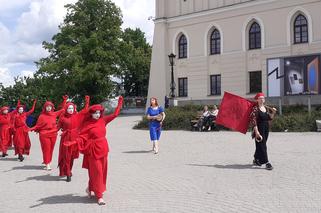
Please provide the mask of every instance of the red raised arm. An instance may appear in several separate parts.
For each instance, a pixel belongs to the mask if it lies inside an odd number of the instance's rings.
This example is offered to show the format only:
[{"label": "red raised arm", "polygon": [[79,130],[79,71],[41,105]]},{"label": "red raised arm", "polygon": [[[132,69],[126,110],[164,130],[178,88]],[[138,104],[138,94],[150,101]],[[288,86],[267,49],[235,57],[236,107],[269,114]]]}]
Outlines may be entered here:
[{"label": "red raised arm", "polygon": [[33,103],[33,105],[31,109],[27,112],[26,113],[28,117],[30,115],[34,112],[37,101],[36,98]]},{"label": "red raised arm", "polygon": [[123,102],[123,98],[121,95],[118,100],[118,105],[115,110],[114,113],[113,113],[109,115],[104,116],[103,118],[105,122],[105,124],[107,124],[117,117],[120,113],[120,111],[122,107]]}]

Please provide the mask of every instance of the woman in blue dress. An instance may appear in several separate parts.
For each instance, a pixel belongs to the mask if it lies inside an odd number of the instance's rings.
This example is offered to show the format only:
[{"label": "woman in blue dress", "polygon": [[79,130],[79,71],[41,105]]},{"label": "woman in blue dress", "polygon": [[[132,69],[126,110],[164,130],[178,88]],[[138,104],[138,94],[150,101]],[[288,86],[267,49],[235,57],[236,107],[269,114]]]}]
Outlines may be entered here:
[{"label": "woman in blue dress", "polygon": [[161,133],[162,124],[165,118],[165,114],[164,109],[160,106],[159,106],[156,98],[152,97],[150,100],[150,106],[147,110],[147,112],[146,114],[149,121],[150,137],[151,141],[153,144],[153,150],[155,154],[157,154],[159,150],[159,141]]}]

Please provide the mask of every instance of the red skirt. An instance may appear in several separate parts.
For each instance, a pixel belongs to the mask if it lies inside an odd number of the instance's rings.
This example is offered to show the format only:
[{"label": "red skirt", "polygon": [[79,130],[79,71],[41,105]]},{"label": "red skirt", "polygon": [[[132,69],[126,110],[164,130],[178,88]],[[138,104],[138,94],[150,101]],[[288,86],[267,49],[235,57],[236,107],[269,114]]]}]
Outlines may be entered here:
[{"label": "red skirt", "polygon": [[88,173],[89,179],[88,186],[89,190],[94,192],[97,199],[102,198],[103,194],[106,190],[107,173],[108,165],[108,156],[100,158],[101,159],[96,159],[92,156],[84,155],[83,165],[83,169],[84,168],[88,169]]},{"label": "red skirt", "polygon": [[29,155],[30,153],[31,144],[28,132],[28,129],[24,126],[16,128],[16,132],[15,132],[13,140],[14,142],[15,151],[15,155],[19,154],[20,155],[24,154]]}]

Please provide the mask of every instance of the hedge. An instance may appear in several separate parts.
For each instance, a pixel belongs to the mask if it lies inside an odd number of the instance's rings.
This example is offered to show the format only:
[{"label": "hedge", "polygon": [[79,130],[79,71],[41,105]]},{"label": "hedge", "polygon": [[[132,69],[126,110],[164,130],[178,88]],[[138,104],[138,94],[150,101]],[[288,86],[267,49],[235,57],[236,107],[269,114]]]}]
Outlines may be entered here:
[{"label": "hedge", "polygon": [[[318,106],[309,114],[306,106],[297,105],[295,106],[291,106],[283,107],[283,116],[277,115],[272,123],[271,131],[276,132],[281,132],[285,131],[292,132],[296,132],[317,131],[315,120],[321,120],[321,107]],[[203,106],[197,105],[186,105],[188,106],[172,107],[166,109],[166,119],[164,120],[163,127],[164,130],[191,130],[190,120],[195,119],[198,111],[202,110]],[[148,129],[148,121],[144,115],[142,119],[138,124],[134,126],[134,129]]]}]

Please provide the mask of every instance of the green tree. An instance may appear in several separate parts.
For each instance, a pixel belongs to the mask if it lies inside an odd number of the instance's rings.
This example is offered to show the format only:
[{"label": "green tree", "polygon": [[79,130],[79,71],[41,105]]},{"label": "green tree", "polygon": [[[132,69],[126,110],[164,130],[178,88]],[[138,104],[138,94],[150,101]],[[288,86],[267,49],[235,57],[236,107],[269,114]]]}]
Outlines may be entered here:
[{"label": "green tree", "polygon": [[92,102],[100,103],[110,95],[114,85],[111,79],[112,76],[119,74],[119,65],[120,59],[118,55],[120,44],[122,17],[120,9],[110,0],[80,0],[76,3],[66,5],[67,13],[63,23],[59,26],[60,32],[53,36],[52,42],[43,42],[43,47],[49,52],[49,56],[40,60],[37,64],[39,69],[36,73],[34,77],[42,80],[41,86],[46,88],[42,90],[44,95],[58,101],[63,94],[67,94],[74,98],[77,103],[80,103],[85,95],[92,95]]},{"label": "green tree", "polygon": [[151,46],[147,43],[144,32],[142,32],[139,28],[133,29],[128,28],[123,31],[122,37],[121,51],[120,55],[121,59],[120,66],[121,74],[120,76],[123,81],[124,88],[126,96],[147,96],[148,87],[149,79],[149,74],[151,58],[151,54],[152,50]]},{"label": "green tree", "polygon": [[[16,77],[14,80],[14,85],[7,87],[0,86],[0,105],[3,106],[8,106],[15,107],[19,98],[21,102],[20,103],[30,107],[31,106],[34,99],[39,99],[37,100],[43,101],[40,96],[35,95],[40,93],[38,84],[39,80],[34,78],[26,77]],[[37,107],[39,110],[40,106],[41,105],[36,105],[39,107]]]}]

